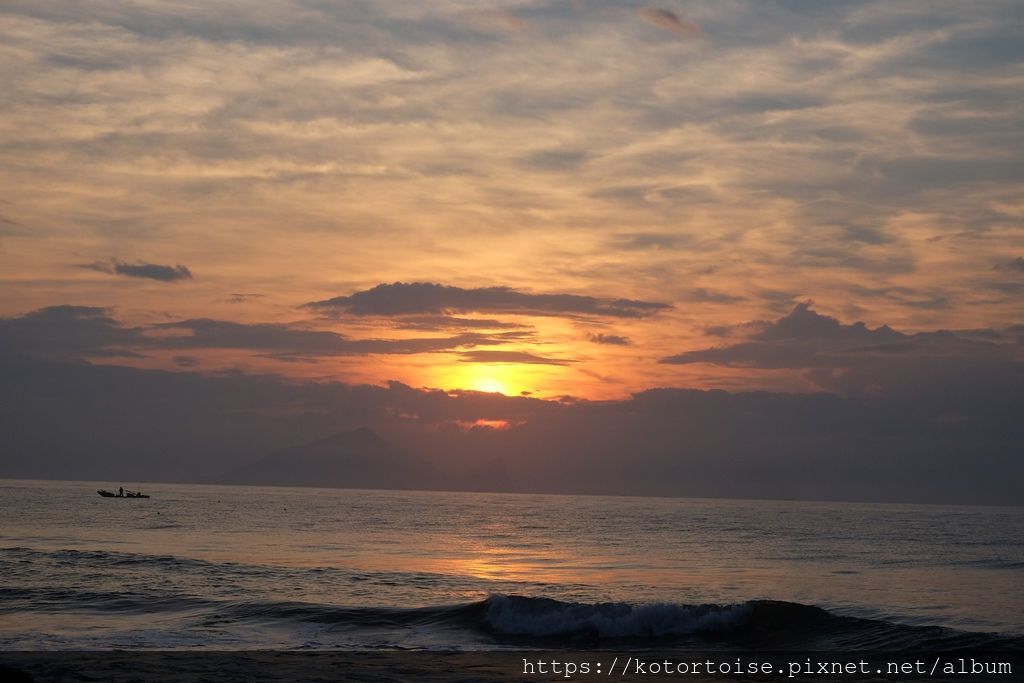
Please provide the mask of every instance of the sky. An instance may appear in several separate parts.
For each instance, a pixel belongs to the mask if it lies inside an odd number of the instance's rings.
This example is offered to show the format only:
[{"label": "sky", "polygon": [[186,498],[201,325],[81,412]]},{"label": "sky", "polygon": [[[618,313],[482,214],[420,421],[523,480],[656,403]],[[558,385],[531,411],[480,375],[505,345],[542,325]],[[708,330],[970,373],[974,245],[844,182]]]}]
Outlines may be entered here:
[{"label": "sky", "polygon": [[[178,373],[202,378],[261,377],[277,381],[446,393],[487,392],[557,404],[613,402],[622,407],[653,390],[761,392],[924,404],[923,396],[1012,397],[1021,384],[1024,329],[1024,125],[1024,9],[1019,2],[718,0],[713,2],[465,1],[211,0],[171,3],[143,0],[7,0],[0,12],[0,351],[28,360]],[[461,424],[519,425],[510,400],[502,412],[459,415]],[[966,419],[973,406],[933,414],[934,419]]]}]

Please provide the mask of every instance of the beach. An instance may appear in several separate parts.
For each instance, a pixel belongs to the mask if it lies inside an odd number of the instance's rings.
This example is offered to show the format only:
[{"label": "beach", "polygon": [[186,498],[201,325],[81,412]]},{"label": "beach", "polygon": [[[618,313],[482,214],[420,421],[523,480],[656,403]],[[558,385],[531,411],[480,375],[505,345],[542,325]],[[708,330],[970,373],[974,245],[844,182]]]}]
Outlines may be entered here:
[{"label": "beach", "polygon": [[[549,670],[524,671],[525,662],[575,661],[571,678],[585,680],[617,658],[657,654],[673,661],[754,661],[771,656],[783,663],[765,680],[778,679],[792,660],[907,661],[951,652],[999,659],[1023,650],[1021,510],[1013,508],[404,492],[153,484],[149,500],[101,498],[91,482],[4,481],[1,487],[6,502],[0,554],[0,647],[5,665],[30,672],[35,680],[161,680],[172,673],[182,680],[424,680],[565,680]],[[640,679],[652,673],[623,669],[619,677]]]}]

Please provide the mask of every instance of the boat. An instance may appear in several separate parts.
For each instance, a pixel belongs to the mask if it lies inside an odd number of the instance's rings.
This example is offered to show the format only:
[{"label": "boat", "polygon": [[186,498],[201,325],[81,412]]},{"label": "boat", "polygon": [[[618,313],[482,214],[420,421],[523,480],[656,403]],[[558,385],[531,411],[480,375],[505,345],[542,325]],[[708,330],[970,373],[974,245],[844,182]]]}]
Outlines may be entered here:
[{"label": "boat", "polygon": [[114,498],[143,498],[147,499],[151,496],[139,492],[125,491],[123,496],[110,491],[101,489],[96,492],[101,496],[107,498],[113,497]]}]

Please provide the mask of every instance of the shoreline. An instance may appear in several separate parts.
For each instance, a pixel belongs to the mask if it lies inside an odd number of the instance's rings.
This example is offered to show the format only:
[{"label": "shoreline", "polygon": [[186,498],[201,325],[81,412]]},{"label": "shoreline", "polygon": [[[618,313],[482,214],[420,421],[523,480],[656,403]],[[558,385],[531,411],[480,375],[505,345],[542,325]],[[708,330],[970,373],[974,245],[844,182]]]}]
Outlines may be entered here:
[{"label": "shoreline", "polygon": [[[1021,653],[950,652],[945,654],[800,652],[770,653],[715,651],[687,654],[662,650],[630,653],[606,651],[563,651],[443,652],[387,650],[359,651],[119,651],[35,652],[0,652],[0,678],[9,683],[45,683],[61,681],[102,681],[113,683],[172,681],[212,683],[222,681],[362,681],[382,683],[461,681],[466,682],[555,681],[648,680],[666,678],[725,683],[764,681],[891,681],[908,680],[961,681],[1024,681]],[[958,669],[981,661],[1006,665],[1007,671],[973,673]],[[705,662],[723,667],[721,671],[657,669],[671,663],[677,667]],[[643,659],[644,667],[628,666],[627,660]],[[817,667],[826,663],[834,669],[825,674]],[[926,671],[934,659],[937,671],[930,674]],[[954,665],[958,671],[943,670]]]}]

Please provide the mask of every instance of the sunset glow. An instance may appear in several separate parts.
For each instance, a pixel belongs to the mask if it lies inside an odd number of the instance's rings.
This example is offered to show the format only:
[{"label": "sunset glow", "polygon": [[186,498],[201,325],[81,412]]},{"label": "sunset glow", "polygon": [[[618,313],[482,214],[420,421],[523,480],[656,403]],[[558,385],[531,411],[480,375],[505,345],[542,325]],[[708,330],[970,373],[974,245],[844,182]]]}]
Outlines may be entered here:
[{"label": "sunset glow", "polygon": [[[138,37],[146,16],[126,8],[118,18],[55,2],[48,11],[12,5],[5,24],[8,71],[17,74],[0,121],[12,145],[0,165],[5,197],[0,209],[1,316],[16,317],[62,304],[98,308],[116,325],[145,335],[79,352],[93,362],[156,369],[245,370],[306,380],[381,383],[518,395],[620,398],[653,386],[804,391],[817,386],[806,374],[754,367],[742,374],[721,363],[669,364],[662,359],[739,342],[808,300],[817,314],[908,333],[1004,326],[1020,314],[1022,236],[1016,113],[1009,95],[1022,85],[1014,66],[984,50],[1011,22],[982,20],[948,7],[942,31],[864,38],[891,17],[883,4],[828,9],[829,19],[802,34],[780,5],[761,18],[757,41],[743,43],[747,18],[714,5],[592,7],[586,4],[520,2],[484,15],[444,5],[380,2],[361,15],[297,16],[273,30],[243,21],[231,30]],[[213,2],[201,20],[226,27],[240,20],[230,6]],[[932,67],[954,51],[975,51],[972,68]]]},{"label": "sunset glow", "polygon": [[[1024,213],[1022,165],[1020,7],[1012,3],[852,2],[565,2],[559,1],[314,3],[266,0],[252,14],[221,0],[172,9],[148,0],[91,4],[48,1],[4,3],[0,71],[8,75],[0,112],[0,285],[0,347],[11,355],[154,386],[197,387],[244,435],[268,418],[298,420],[279,440],[369,426],[398,431],[415,452],[423,433],[481,441],[465,451],[491,453],[488,439],[524,435],[548,444],[548,433],[578,430],[609,450],[614,438],[595,427],[637,419],[687,426],[686,435],[722,428],[737,418],[719,396],[744,403],[764,391],[781,405],[796,395],[813,402],[902,400],[927,403],[927,424],[984,424],[989,407],[932,406],[932,396],[1000,398],[1014,393],[1024,358]],[[669,438],[692,459],[722,441]],[[90,394],[76,405],[105,405]],[[438,458],[456,446],[437,443]]]}]

